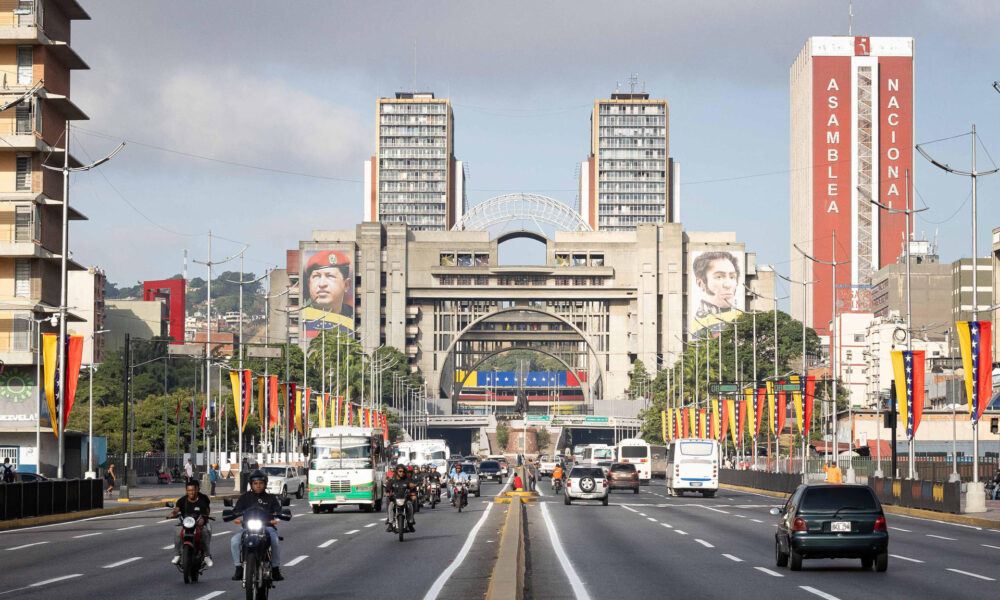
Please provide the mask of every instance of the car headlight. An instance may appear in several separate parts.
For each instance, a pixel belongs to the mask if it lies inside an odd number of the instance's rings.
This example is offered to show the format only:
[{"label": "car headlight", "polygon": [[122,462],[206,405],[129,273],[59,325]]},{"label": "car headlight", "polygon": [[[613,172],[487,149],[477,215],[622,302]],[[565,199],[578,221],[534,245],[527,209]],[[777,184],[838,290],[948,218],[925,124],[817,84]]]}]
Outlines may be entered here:
[{"label": "car headlight", "polygon": [[251,519],[246,522],[247,529],[251,531],[261,531],[263,528],[263,522],[258,519]]},{"label": "car headlight", "polygon": [[192,528],[195,526],[196,522],[195,518],[190,516],[186,516],[182,521],[183,528]]},{"label": "car headlight", "polygon": [[357,486],[357,491],[372,491],[372,484],[363,484]]}]

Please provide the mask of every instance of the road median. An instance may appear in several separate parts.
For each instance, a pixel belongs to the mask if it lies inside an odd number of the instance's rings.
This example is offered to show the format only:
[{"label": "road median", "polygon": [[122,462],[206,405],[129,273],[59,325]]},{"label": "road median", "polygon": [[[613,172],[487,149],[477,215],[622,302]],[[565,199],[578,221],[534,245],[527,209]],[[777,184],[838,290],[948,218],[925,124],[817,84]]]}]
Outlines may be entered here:
[{"label": "road median", "polygon": [[502,531],[499,552],[490,580],[486,596],[487,600],[521,600],[524,596],[524,589],[526,562],[524,514],[524,498],[518,496],[508,497],[508,507],[504,525]]}]

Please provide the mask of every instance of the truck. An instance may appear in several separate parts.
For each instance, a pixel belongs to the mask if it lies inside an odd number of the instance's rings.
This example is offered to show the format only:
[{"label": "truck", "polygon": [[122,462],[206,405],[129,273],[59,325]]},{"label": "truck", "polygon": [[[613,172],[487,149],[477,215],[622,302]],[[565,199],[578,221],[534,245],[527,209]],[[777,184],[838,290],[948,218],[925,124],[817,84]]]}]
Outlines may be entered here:
[{"label": "truck", "polygon": [[303,498],[307,485],[307,479],[304,470],[298,466],[282,464],[264,465],[262,469],[268,477],[266,491],[283,499],[287,498],[292,493],[299,499]]}]

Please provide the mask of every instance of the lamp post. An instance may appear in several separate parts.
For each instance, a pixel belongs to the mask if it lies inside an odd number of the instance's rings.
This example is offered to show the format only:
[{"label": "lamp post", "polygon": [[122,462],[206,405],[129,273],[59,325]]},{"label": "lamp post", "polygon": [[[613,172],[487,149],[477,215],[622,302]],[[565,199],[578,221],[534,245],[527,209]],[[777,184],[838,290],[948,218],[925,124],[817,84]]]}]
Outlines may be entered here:
[{"label": "lamp post", "polygon": [[[89,423],[88,446],[88,463],[87,478],[95,478],[96,474],[93,468],[93,378],[96,365],[93,363],[93,350],[91,353],[91,362],[88,366],[89,372],[88,385],[89,383]],[[95,341],[95,335],[106,333],[110,330],[99,330],[90,334],[91,341]],[[166,452],[166,438],[165,436],[164,451],[164,455]]]},{"label": "lamp post", "polygon": [[[806,356],[806,316],[806,286],[818,283],[819,280],[805,281],[805,261],[803,261],[803,276],[802,281],[795,281],[782,275],[776,271],[774,273],[787,282],[794,284],[800,284],[803,286],[802,299],[802,358],[801,372],[803,391],[802,393],[803,401],[806,401],[805,392],[805,383],[807,375]],[[806,442],[805,435],[803,435],[802,446],[802,474],[803,482],[807,482],[806,461]]]}]

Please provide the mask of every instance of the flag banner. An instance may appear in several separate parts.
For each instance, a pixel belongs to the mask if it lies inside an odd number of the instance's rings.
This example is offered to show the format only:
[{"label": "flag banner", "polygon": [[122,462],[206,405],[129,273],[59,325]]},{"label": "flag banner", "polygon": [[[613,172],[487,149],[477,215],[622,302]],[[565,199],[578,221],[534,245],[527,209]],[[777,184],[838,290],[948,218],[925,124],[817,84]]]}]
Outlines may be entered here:
[{"label": "flag banner", "polygon": [[703,439],[705,439],[708,437],[707,424],[707,409],[698,409],[698,422],[699,420],[698,436]]},{"label": "flag banner", "polygon": [[290,382],[287,389],[288,394],[287,401],[287,407],[288,429],[289,432],[296,428],[296,398],[298,397],[297,392],[297,384],[293,382]]},{"label": "flag banner", "polygon": [[739,401],[738,409],[739,413],[737,417],[738,431],[738,438],[742,441],[744,433],[744,427],[747,420],[748,408],[748,400]]},{"label": "flag banner", "polygon": [[776,425],[776,436],[780,436],[780,435],[784,429],[787,413],[787,397],[785,391],[780,391],[777,393],[776,404],[776,413],[775,417]]},{"label": "flag banner", "polygon": [[206,421],[206,407],[207,406],[203,405],[201,410],[200,421],[200,427],[203,431],[205,429]]},{"label": "flag banner", "polygon": [[343,397],[337,396],[337,403],[336,418],[337,418],[336,425],[342,425],[344,420],[343,403]]},{"label": "flag banner", "polygon": [[765,383],[768,420],[768,428],[772,436],[776,435],[776,409],[774,389],[774,381],[768,381]]},{"label": "flag banner", "polygon": [[713,399],[709,401],[710,409],[710,418],[709,437],[713,439],[718,439],[719,427],[718,419],[719,415],[718,406],[718,399]]},{"label": "flag banner", "polygon": [[268,377],[268,410],[267,429],[270,430],[278,423],[280,418],[279,413],[278,378],[275,374]]},{"label": "flag banner", "polygon": [[311,388],[305,388],[303,392],[302,403],[304,415],[303,428],[302,434],[309,430],[311,426],[310,421],[311,395]]},{"label": "flag banner", "polygon": [[[802,435],[803,431],[803,413],[802,392],[801,391],[792,392],[792,397],[793,409],[795,417],[795,421],[799,434]],[[801,385],[799,376],[790,376],[790,383]]]},{"label": "flag banner", "polygon": [[295,390],[294,405],[294,428],[301,434],[304,432],[302,422],[302,390]]},{"label": "flag banner", "polygon": [[58,432],[56,412],[56,375],[58,356],[57,358],[58,349],[57,344],[58,334],[54,334],[44,333],[42,347],[43,355],[43,366],[44,386],[47,405],[49,410],[50,424],[53,430],[54,435],[58,438]]},{"label": "flag banner", "polygon": [[78,383],[79,373],[81,368],[84,337],[79,335],[72,335],[67,338],[66,357],[66,366],[65,389],[63,404],[63,412],[62,417],[64,430],[73,407]]},{"label": "flag banner", "polygon": [[897,400],[902,409],[903,419],[906,426],[907,437],[912,440],[919,426],[921,420],[924,401],[925,359],[925,351],[892,351],[891,357],[896,387]]},{"label": "flag banner", "polygon": [[808,438],[813,418],[813,414],[815,391],[815,376],[807,376],[805,384],[805,396],[803,400],[804,428],[803,436]]},{"label": "flag banner", "polygon": [[348,403],[347,416],[347,425],[351,426],[354,424],[353,405],[354,404]]},{"label": "flag banner", "polygon": [[328,393],[323,395],[323,424],[320,426],[327,427],[329,422],[329,426],[333,426],[333,420],[331,414],[333,406],[331,400],[331,394]]},{"label": "flag banner", "polygon": [[243,412],[241,405],[241,400],[242,396],[241,389],[241,380],[239,371],[231,370],[229,372],[234,401],[234,415],[236,419],[237,429],[242,431],[242,424],[241,420]]},{"label": "flag banner", "polygon": [[739,443],[739,432],[740,434],[737,418],[737,406],[741,401],[728,399],[725,401],[726,405],[726,411],[730,425],[730,434],[735,448]]},{"label": "flag banner", "polygon": [[661,436],[665,442],[670,441],[670,437],[668,435],[667,419],[667,415],[666,410],[661,410],[661,429],[662,431]]},{"label": "flag banner", "polygon": [[384,442],[389,442],[388,427],[388,417],[386,413],[383,413],[383,434]]},{"label": "flag banner", "polygon": [[677,408],[674,413],[675,421],[674,420],[676,437],[679,438],[683,438],[688,437],[685,415],[683,411],[685,409]]},{"label": "flag banner", "polygon": [[[289,383],[281,383],[279,386],[279,402],[281,403],[282,409],[287,415],[287,411],[288,405],[287,399],[289,396]],[[284,422],[282,423],[287,423],[287,416]]]},{"label": "flag banner", "polygon": [[728,400],[719,400],[720,404],[720,414],[719,418],[720,424],[720,431],[718,439],[719,439],[720,443],[724,443],[728,432],[730,422],[727,407]]},{"label": "flag banner", "polygon": [[252,374],[251,370],[242,370],[242,383],[243,387],[242,392],[243,403],[242,412],[242,419],[240,427],[241,433],[245,428],[252,402]]},{"label": "flag banner", "polygon": [[957,321],[956,325],[961,353],[969,411],[973,421],[978,421],[992,397],[992,345],[990,321]]},{"label": "flag banner", "polygon": [[267,387],[263,376],[257,376],[258,396],[258,408],[257,413],[260,424],[260,429],[262,433],[266,430],[267,418],[268,413],[266,409],[267,404],[266,403]]},{"label": "flag banner", "polygon": [[758,388],[755,404],[755,428],[754,437],[759,436],[761,428],[763,424],[763,415],[765,407],[765,388]]},{"label": "flag banner", "polygon": [[685,409],[685,412],[687,416],[687,426],[685,429],[685,437],[697,437],[696,413],[695,409],[690,407]]},{"label": "flag banner", "polygon": [[749,388],[745,390],[745,399],[741,407],[741,411],[745,412],[746,416],[741,413],[740,420],[741,432],[742,430],[744,421],[746,421],[747,429],[750,433],[751,437],[756,437],[756,432],[755,420],[756,416],[756,402],[754,401],[753,390]]}]

